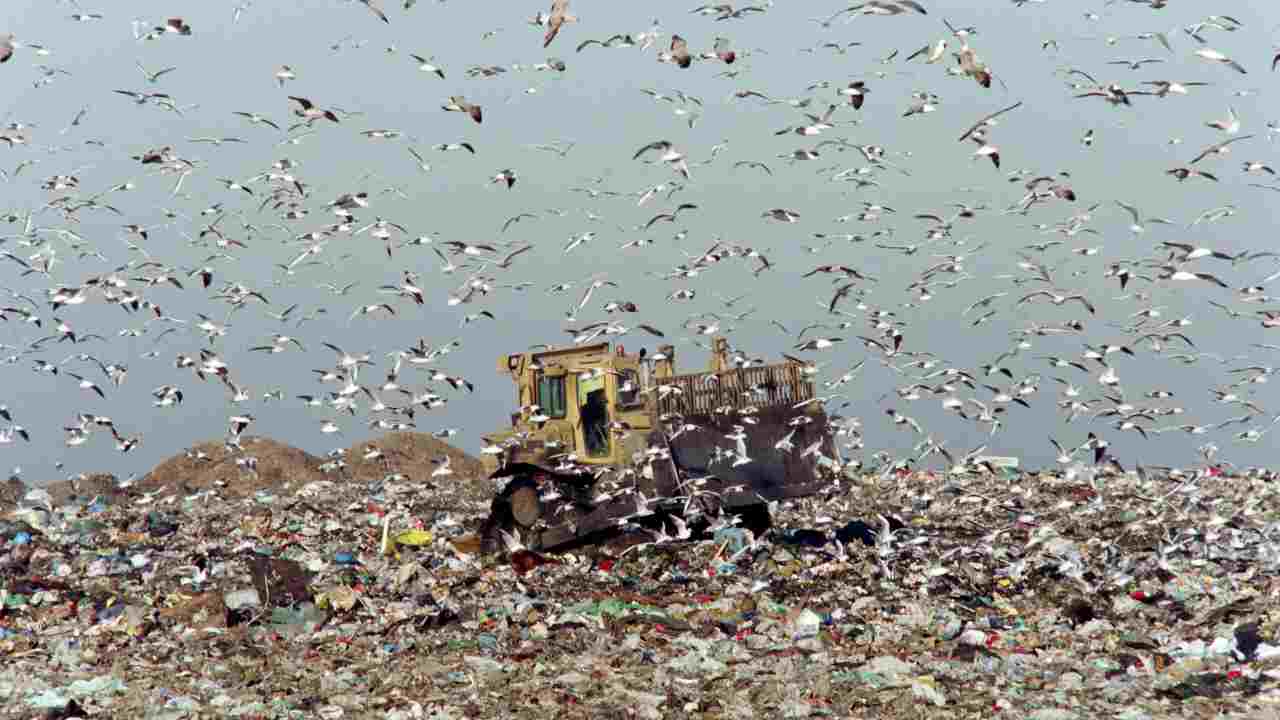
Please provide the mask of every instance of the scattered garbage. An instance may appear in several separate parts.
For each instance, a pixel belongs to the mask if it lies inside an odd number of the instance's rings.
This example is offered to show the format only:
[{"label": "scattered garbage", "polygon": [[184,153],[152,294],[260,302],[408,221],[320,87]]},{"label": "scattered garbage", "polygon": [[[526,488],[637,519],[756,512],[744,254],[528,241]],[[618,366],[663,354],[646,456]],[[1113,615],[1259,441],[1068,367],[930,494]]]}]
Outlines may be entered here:
[{"label": "scattered garbage", "polygon": [[217,485],[85,498],[40,491],[15,494],[0,523],[0,716],[57,718],[532,717],[907,717],[1148,718],[1199,715],[1228,708],[1237,716],[1267,716],[1280,700],[1280,487],[1257,474],[1212,472],[1030,473],[1004,466],[997,474],[917,472],[854,476],[820,495],[777,502],[768,527],[743,528],[730,515],[693,518],[678,537],[669,526],[631,530],[555,554],[536,554],[515,544],[493,555],[479,552],[492,485],[458,479],[428,491],[415,479],[377,474],[335,484],[309,478],[245,488],[223,498]]}]

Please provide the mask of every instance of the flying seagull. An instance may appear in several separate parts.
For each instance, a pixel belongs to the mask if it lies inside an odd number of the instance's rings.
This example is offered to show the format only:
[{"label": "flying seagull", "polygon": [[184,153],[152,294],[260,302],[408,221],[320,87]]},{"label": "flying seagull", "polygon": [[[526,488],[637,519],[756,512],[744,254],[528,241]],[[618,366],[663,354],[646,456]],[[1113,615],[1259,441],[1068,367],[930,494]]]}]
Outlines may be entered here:
[{"label": "flying seagull", "polygon": [[442,109],[453,112],[462,112],[467,113],[477,124],[482,123],[482,107],[477,104],[472,104],[468,102],[464,96],[451,96],[446,104],[442,106]]},{"label": "flying seagull", "polygon": [[547,47],[554,41],[564,24],[577,22],[578,18],[567,13],[570,0],[553,0],[548,18],[546,22],[548,28],[544,38],[543,48]]}]

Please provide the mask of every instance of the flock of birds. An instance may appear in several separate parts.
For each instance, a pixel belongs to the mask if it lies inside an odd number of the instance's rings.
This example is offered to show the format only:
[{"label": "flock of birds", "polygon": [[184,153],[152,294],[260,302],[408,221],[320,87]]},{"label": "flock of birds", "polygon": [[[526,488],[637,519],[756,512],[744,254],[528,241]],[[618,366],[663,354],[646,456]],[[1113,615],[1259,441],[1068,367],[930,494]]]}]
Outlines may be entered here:
[{"label": "flock of birds", "polygon": [[[1188,238],[1221,235],[1280,191],[1269,144],[1280,128],[1237,112],[1238,81],[1280,61],[1231,53],[1235,38],[1263,31],[1224,14],[1192,19],[1172,30],[1079,39],[1072,55],[1065,36],[1031,42],[1063,104],[1044,108],[1022,99],[1002,70],[1025,59],[980,55],[985,29],[953,23],[917,0],[869,0],[811,20],[812,41],[800,54],[830,57],[825,79],[764,91],[750,87],[758,67],[795,48],[736,46],[736,29],[806,11],[791,2],[687,7],[639,32],[612,32],[607,6],[556,0],[525,22],[534,32],[509,47],[563,53],[535,63],[459,65],[431,55],[407,55],[420,76],[414,96],[441,87],[438,122],[453,138],[422,144],[413,133],[367,125],[378,107],[342,108],[304,78],[322,74],[296,63],[262,71],[280,95],[276,108],[217,107],[179,102],[181,65],[153,68],[138,60],[143,89],[100,87],[63,128],[22,118],[39,104],[26,102],[0,128],[0,181],[34,184],[40,202],[1,210],[0,315],[8,329],[0,349],[8,401],[0,407],[0,444],[20,459],[41,456],[23,447],[55,436],[70,451],[108,434],[119,454],[133,452],[185,402],[206,405],[193,419],[226,418],[226,451],[248,473],[256,464],[243,434],[283,429],[254,423],[263,403],[288,407],[326,438],[413,428],[477,439],[506,415],[490,405],[476,410],[479,427],[443,427],[432,417],[479,390],[474,371],[457,371],[470,332],[515,333],[534,294],[564,297],[563,346],[640,332],[686,347],[718,334],[730,338],[738,366],[751,366],[782,344],[817,382],[845,456],[924,465],[935,453],[962,471],[1034,407],[1063,425],[1046,433],[1057,462],[1124,467],[1114,440],[1182,434],[1210,461],[1224,443],[1262,443],[1280,417],[1261,395],[1276,370],[1264,332],[1280,327],[1280,297],[1268,295],[1280,254],[1265,247],[1228,249]],[[403,168],[429,176],[450,152],[477,163],[486,157],[486,130],[543,91],[533,86],[495,106],[477,86],[524,72],[563,77],[607,51],[630,53],[618,67],[659,76],[672,89],[643,91],[678,122],[640,138],[618,136],[612,158],[561,139],[527,145],[532,152],[487,177],[504,202],[530,187],[583,201],[575,207],[471,218],[468,237],[447,238],[390,215],[396,201],[421,202],[413,183],[389,183],[382,169],[337,179],[309,175],[295,158],[306,143],[403,143]],[[1114,152],[1142,131],[1144,113],[1176,113],[1181,97],[1219,95],[1223,116],[1184,119],[1188,137],[1206,138],[1168,167],[1151,168],[1151,183],[1232,184],[1236,202],[1156,218],[1123,197],[1101,197],[1064,170],[1008,170],[1035,161],[1036,147],[1002,132],[1064,111],[1080,119],[1079,152]],[[119,145],[94,137],[93,106],[125,99],[165,122],[219,114],[243,132]],[[15,29],[0,42],[0,83],[51,93],[71,72],[54,63],[63,51]],[[396,338],[385,356],[335,340],[344,329],[429,311],[438,336],[440,317],[457,323],[457,337],[442,341]],[[370,43],[357,38],[437,10],[406,0],[394,17],[374,0],[358,0],[369,15],[344,18],[354,32],[330,47],[335,56]],[[782,186],[839,192],[850,212],[823,219],[810,209],[748,205]],[[947,207],[906,208],[902,190],[936,171],[977,183]],[[137,51],[205,42],[198,20],[130,23]],[[748,143],[697,144],[695,129],[719,122],[727,133],[744,113],[765,114],[784,128]],[[894,141],[894,129],[925,121],[969,156],[923,158]],[[960,362],[953,342],[931,334],[931,322],[968,338],[1002,321],[1010,324],[1006,343],[973,342],[981,362]],[[751,243],[688,229],[712,211],[756,218]],[[86,150],[129,159],[140,179],[104,181],[76,159]],[[859,413],[909,435],[908,452],[868,451]],[[855,59],[885,25],[902,23],[926,43]],[[1111,0],[1107,13],[1147,13],[1163,26],[1181,4],[1160,0]],[[373,241],[387,282],[371,288],[344,272]],[[750,288],[771,277],[789,294],[813,295],[817,308],[788,318],[783,300]],[[1203,325],[1237,327],[1238,353],[1202,347],[1194,331]],[[130,22],[72,4],[68,22],[100,24],[104,34],[128,32]],[[243,369],[259,353],[293,367],[276,386]],[[620,276],[617,258],[675,256],[665,271]],[[543,183],[545,165],[582,162],[585,178],[562,188]],[[733,205],[698,196],[701,177],[728,173]],[[1162,387],[1155,364],[1196,366],[1192,383]],[[986,110],[942,123],[943,92]],[[540,239],[539,224],[554,215],[575,226],[562,243]],[[254,167],[225,167],[224,145],[256,148]],[[688,90],[691,79],[725,88],[721,107]],[[83,464],[59,450],[57,468],[72,472],[117,469]],[[607,115],[606,108],[566,95],[567,112]],[[962,454],[946,447],[951,437],[981,438],[981,448]],[[232,27],[261,9],[245,1],[232,7]],[[62,427],[33,425],[32,416],[65,411]],[[1007,13],[1029,13],[1046,0],[1014,0]],[[134,202],[141,190],[163,198],[158,208]],[[481,49],[508,37],[493,29],[479,38]],[[883,123],[878,143],[866,139],[872,118]],[[492,357],[469,356],[466,366],[492,367]],[[1097,122],[1095,102],[1120,123]],[[633,226],[614,221],[627,213],[645,213]],[[1120,48],[1144,48],[1149,56],[1122,57]],[[851,400],[856,387],[882,406]],[[488,390],[490,398],[510,398],[508,386]],[[342,453],[334,450],[326,467],[342,468]],[[436,192],[432,213],[450,212]],[[544,283],[547,273],[578,278]],[[1132,81],[1098,80],[1116,72]]]}]

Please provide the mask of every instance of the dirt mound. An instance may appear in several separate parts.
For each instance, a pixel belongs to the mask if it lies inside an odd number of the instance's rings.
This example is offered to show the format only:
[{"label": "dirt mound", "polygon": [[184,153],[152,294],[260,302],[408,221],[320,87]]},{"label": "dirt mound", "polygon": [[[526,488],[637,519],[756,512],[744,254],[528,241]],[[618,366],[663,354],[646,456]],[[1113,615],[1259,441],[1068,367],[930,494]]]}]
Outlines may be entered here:
[{"label": "dirt mound", "polygon": [[[117,479],[113,474],[95,473],[74,479],[60,480],[41,486],[49,495],[53,506],[58,507],[70,501],[86,502],[96,497],[108,503],[114,502],[127,493],[117,487]],[[0,484],[0,513],[4,513],[16,507],[26,495],[30,488],[19,478],[13,477]]]},{"label": "dirt mound", "polygon": [[[220,481],[225,483],[220,492],[227,497],[246,496],[260,489],[277,487],[287,482],[302,484],[318,480],[338,481],[340,477],[366,479],[381,477],[388,473],[403,473],[413,480],[433,484],[444,482],[467,483],[486,476],[481,461],[426,433],[390,433],[378,439],[359,443],[348,449],[346,457],[347,467],[343,475],[323,473],[319,467],[326,461],[294,447],[263,437],[246,437],[243,441],[245,455],[257,458],[257,475],[236,465],[235,459],[219,440],[201,443],[160,463],[137,484],[138,491],[150,491],[162,488],[177,488],[190,493],[207,488]],[[447,456],[454,475],[432,478],[431,473],[441,465],[432,461]],[[382,457],[365,459],[371,446],[381,449]]]},{"label": "dirt mound", "polygon": [[229,452],[221,441],[200,443],[162,462],[138,482],[138,490],[150,491],[162,488],[180,489],[184,492],[195,492],[212,486],[220,481],[226,484],[219,491],[224,496],[245,496],[263,488],[277,487],[287,482],[299,484],[332,478],[322,473],[319,467],[324,461],[297,448],[263,437],[249,436],[242,440],[245,455],[257,458],[256,474],[237,465],[233,454]]},{"label": "dirt mound", "polygon": [[[470,482],[487,476],[480,460],[426,433],[410,432],[393,432],[371,441],[361,442],[349,448],[347,454],[348,474],[354,477],[366,477],[389,473],[403,473],[412,480],[426,482]],[[433,461],[447,456],[453,475],[432,478],[432,472],[441,466]],[[381,449],[382,457],[366,458],[370,446]]]},{"label": "dirt mound", "polygon": [[126,493],[117,488],[117,479],[114,475],[103,473],[95,473],[72,480],[64,480],[51,483],[46,487],[55,508],[70,501],[86,502],[96,497],[107,502],[114,502]]}]

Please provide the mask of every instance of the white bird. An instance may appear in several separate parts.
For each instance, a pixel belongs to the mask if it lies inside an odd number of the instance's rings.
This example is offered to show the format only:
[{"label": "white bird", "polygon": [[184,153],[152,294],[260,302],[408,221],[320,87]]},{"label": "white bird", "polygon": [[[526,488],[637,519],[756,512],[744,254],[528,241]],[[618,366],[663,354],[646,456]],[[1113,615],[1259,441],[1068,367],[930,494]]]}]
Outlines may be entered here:
[{"label": "white bird", "polygon": [[433,59],[429,60],[418,55],[411,54],[410,57],[414,59],[418,64],[419,71],[434,74],[441,79],[445,79],[445,74],[441,68],[433,63]]},{"label": "white bird", "polygon": [[296,75],[289,65],[281,65],[274,76],[278,83],[279,87],[283,88],[286,83],[291,80],[296,79]]},{"label": "white bird", "polygon": [[440,466],[432,470],[431,477],[443,477],[455,474],[451,467],[451,456],[445,455],[432,461]]},{"label": "white bird", "polygon": [[1074,448],[1067,452],[1053,437],[1049,437],[1049,440],[1056,450],[1058,454],[1056,460],[1059,464],[1066,465],[1071,463],[1075,452],[1079,450],[1079,447]]},{"label": "white bird", "polygon": [[[1137,207],[1125,203],[1120,201],[1116,201],[1117,205],[1127,211],[1133,219],[1133,221],[1129,228],[1132,233],[1137,234],[1144,233],[1146,229],[1141,215]],[[1167,219],[1159,217],[1146,218],[1147,222],[1170,225],[1175,224]]]},{"label": "white bird", "polygon": [[79,389],[91,391],[99,395],[100,397],[105,398],[105,395],[102,389],[94,382],[77,374],[68,372],[67,375],[77,380],[78,380]]},{"label": "white bird", "polygon": [[944,55],[948,45],[948,41],[944,38],[931,45],[927,45],[916,51],[907,57],[906,62],[920,56],[925,56],[925,62],[928,64],[933,64],[939,61]]},{"label": "white bird", "polygon": [[1238,63],[1220,52],[1211,48],[1199,48],[1193,54],[1205,60],[1224,64],[1242,74],[1247,74],[1246,69]]},{"label": "white bird", "polygon": [[1229,134],[1237,134],[1241,127],[1241,122],[1234,108],[1228,106],[1228,120],[1216,120],[1206,123],[1206,126],[1220,130]]}]

